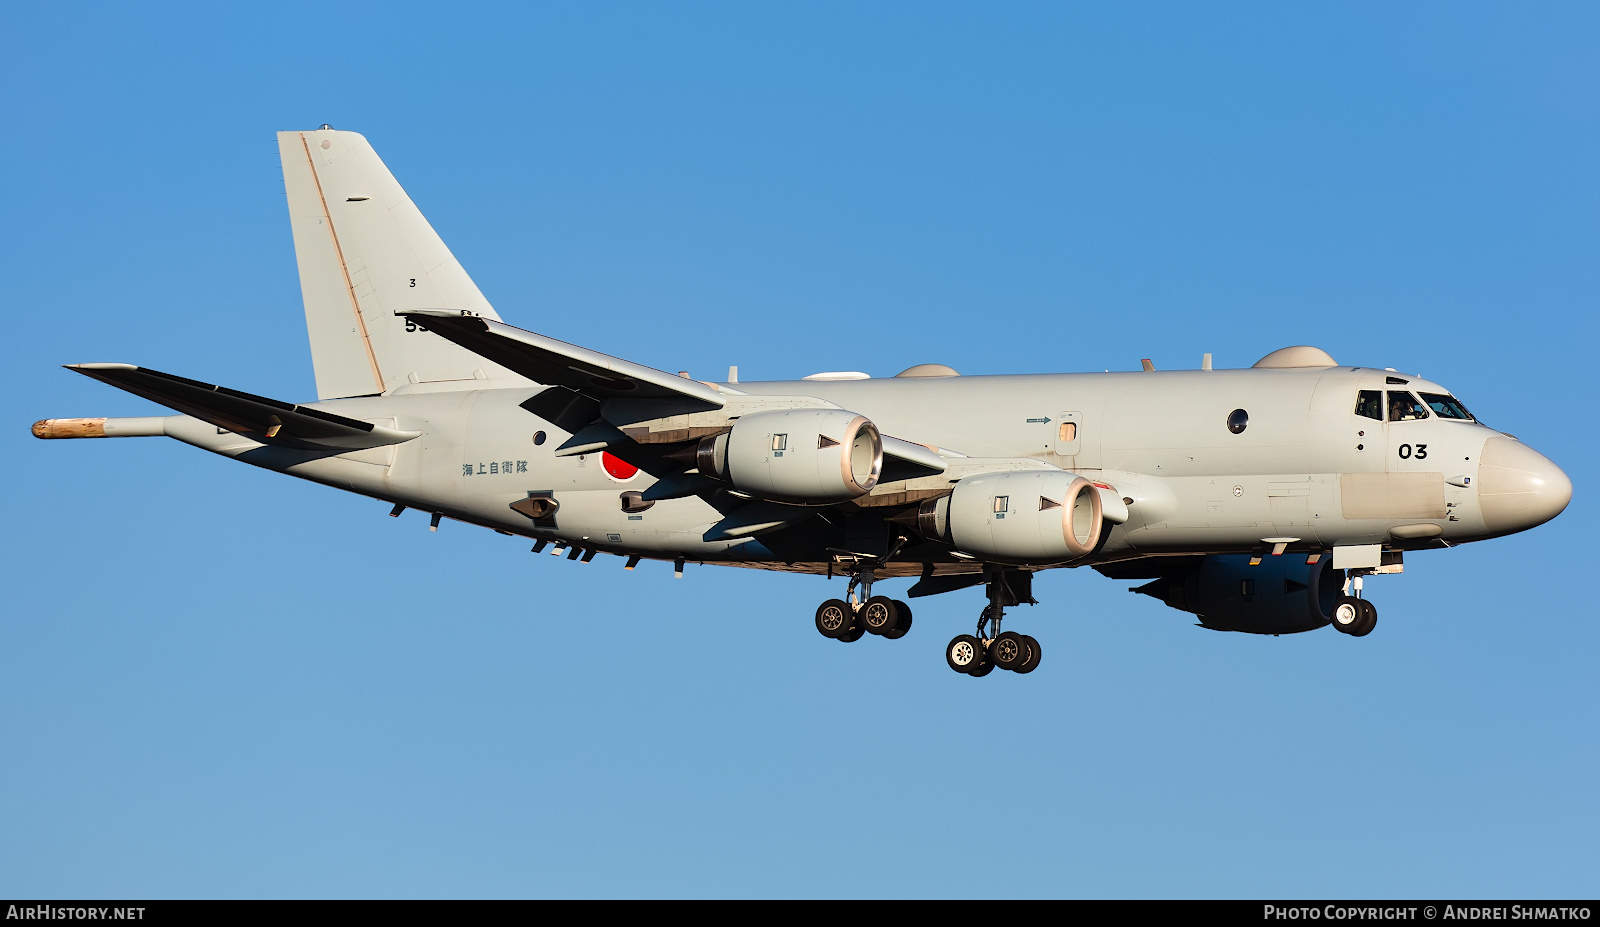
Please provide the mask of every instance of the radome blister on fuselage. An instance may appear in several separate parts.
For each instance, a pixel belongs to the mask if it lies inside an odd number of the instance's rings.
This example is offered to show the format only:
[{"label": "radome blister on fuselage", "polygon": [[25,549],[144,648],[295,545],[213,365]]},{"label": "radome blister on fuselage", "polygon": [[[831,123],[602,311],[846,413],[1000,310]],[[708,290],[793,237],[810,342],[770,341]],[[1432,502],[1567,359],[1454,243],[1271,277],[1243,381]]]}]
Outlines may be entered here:
[{"label": "radome blister on fuselage", "polygon": [[1219,629],[1285,634],[1330,623],[1357,636],[1371,631],[1377,612],[1360,594],[1365,574],[1398,571],[1401,553],[1522,531],[1557,515],[1570,499],[1571,484],[1555,465],[1510,437],[1477,423],[1444,387],[1405,373],[1340,365],[1315,347],[1282,348],[1248,369],[970,376],[924,364],[891,378],[835,374],[790,381],[706,383],[676,376],[511,327],[498,317],[361,136],[326,129],[279,135],[320,401],[295,405],[125,365],[80,365],[74,369],[187,414],[139,419],[40,421],[39,437],[167,435],[228,457],[426,512],[531,538],[588,561],[600,551],[629,557],[730,564],[851,577],[847,601],[829,600],[817,611],[818,630],[835,639],[903,635],[911,622],[909,605],[870,594],[873,581],[889,576],[921,576],[912,597],[983,584],[990,598],[977,634],[950,642],[950,666],[980,676],[993,666],[1030,672],[1042,651],[1031,636],[997,633],[1004,607],[1031,601],[1031,574],[1042,568],[1089,565],[1116,578],[1157,578],[1141,589]]}]

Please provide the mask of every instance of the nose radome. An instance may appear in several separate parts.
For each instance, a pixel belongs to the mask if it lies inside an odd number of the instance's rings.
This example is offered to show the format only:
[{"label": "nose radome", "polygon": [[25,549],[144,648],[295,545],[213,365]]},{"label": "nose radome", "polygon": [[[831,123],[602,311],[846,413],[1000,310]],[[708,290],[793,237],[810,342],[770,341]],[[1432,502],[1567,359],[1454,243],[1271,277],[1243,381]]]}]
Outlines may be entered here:
[{"label": "nose radome", "polygon": [[1497,534],[1507,534],[1528,529],[1548,521],[1565,509],[1571,499],[1572,485],[1565,473],[1547,458],[1517,441],[1506,437],[1496,436],[1487,439],[1481,455],[1477,486],[1482,515],[1488,529]]}]

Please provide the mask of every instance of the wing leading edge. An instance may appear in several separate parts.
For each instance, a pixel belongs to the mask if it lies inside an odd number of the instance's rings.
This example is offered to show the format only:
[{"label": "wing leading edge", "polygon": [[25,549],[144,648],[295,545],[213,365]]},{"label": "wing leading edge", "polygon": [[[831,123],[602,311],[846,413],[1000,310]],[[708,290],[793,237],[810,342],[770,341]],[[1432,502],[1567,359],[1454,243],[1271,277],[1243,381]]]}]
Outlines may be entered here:
[{"label": "wing leading edge", "polygon": [[458,310],[424,309],[396,312],[441,337],[539,383],[568,388],[599,401],[624,398],[689,400],[701,410],[719,409],[726,403],[718,390],[706,384],[604,354],[511,326],[499,321],[467,314]]}]

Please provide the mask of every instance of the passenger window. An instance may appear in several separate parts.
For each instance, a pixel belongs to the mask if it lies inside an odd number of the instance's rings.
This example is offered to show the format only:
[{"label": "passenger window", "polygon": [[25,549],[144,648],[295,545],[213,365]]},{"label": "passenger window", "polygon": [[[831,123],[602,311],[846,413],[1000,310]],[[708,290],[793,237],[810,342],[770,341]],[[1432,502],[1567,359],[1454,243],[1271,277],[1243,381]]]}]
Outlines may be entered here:
[{"label": "passenger window", "polygon": [[1388,403],[1389,421],[1393,422],[1426,419],[1429,415],[1428,410],[1410,392],[1390,391]]},{"label": "passenger window", "polygon": [[1364,390],[1359,392],[1355,408],[1355,414],[1379,421],[1383,421],[1382,391],[1373,390]]},{"label": "passenger window", "polygon": [[1068,421],[1061,423],[1058,433],[1058,442],[1063,443],[1068,443],[1076,439],[1076,423]]},{"label": "passenger window", "polygon": [[1455,398],[1446,394],[1419,393],[1420,397],[1441,419],[1476,421],[1470,412]]}]

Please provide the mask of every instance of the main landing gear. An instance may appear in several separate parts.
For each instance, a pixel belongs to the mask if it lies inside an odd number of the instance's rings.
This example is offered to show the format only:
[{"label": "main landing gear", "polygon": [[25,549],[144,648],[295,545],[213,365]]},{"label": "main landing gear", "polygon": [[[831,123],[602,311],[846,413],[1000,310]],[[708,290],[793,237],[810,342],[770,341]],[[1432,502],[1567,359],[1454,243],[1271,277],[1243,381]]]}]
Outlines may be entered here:
[{"label": "main landing gear", "polygon": [[1346,581],[1343,594],[1338,598],[1332,612],[1333,626],[1342,633],[1357,637],[1365,636],[1375,628],[1378,616],[1376,606],[1368,600],[1361,597],[1364,573],[1354,570]]},{"label": "main landing gear", "polygon": [[[1032,672],[1039,664],[1042,652],[1039,642],[1031,636],[1000,630],[1005,606],[1020,604],[1021,598],[1011,587],[1002,568],[988,566],[985,579],[989,602],[981,614],[975,635],[959,635],[951,640],[946,648],[947,663],[952,670],[974,676],[986,676],[996,668],[1004,669],[1023,674]],[[1032,603],[1031,593],[1024,592],[1028,601]]]},{"label": "main landing gear", "polygon": [[892,640],[905,636],[912,624],[912,610],[905,602],[871,594],[874,577],[869,569],[852,575],[845,600],[829,599],[818,607],[815,618],[817,630],[825,637],[847,643],[856,641],[868,633]]}]

